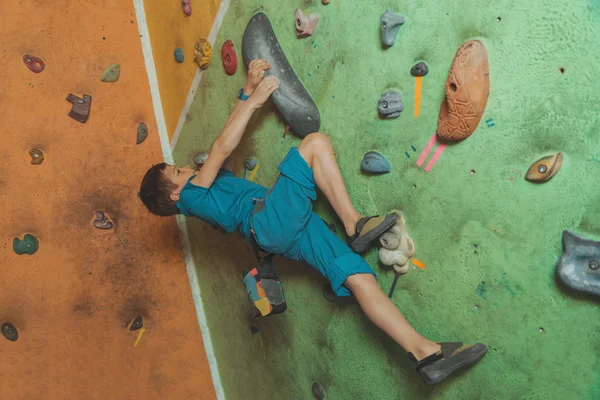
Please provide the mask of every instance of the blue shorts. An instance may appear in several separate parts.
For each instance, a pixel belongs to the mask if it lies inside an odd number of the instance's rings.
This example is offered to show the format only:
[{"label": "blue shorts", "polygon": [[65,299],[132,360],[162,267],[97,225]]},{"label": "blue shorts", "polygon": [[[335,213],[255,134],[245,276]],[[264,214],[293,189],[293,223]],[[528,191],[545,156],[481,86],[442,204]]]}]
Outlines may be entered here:
[{"label": "blue shorts", "polygon": [[376,274],[369,264],[359,255],[355,253],[339,238],[333,233],[319,216],[312,211],[312,202],[316,200],[317,194],[312,170],[300,154],[297,148],[293,147],[278,167],[280,174],[274,186],[267,193],[264,199],[264,207],[252,217],[251,226],[255,233],[256,240],[262,249],[268,252],[281,255],[289,259],[306,262],[328,279],[335,293],[339,296],[350,296],[351,292],[343,284],[349,276],[356,274]]}]

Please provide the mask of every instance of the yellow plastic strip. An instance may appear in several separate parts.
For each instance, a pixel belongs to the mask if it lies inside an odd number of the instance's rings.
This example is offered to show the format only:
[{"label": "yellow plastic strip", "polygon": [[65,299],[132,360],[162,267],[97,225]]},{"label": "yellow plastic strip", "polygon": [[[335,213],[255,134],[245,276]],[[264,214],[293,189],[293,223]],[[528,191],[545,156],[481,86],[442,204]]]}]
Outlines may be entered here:
[{"label": "yellow plastic strip", "polygon": [[145,332],[145,328],[142,328],[140,331],[134,344],[133,347],[136,348],[140,341],[142,337],[144,332]]},{"label": "yellow plastic strip", "polygon": [[259,338],[263,354],[263,357],[266,362],[266,353],[264,348],[263,339],[262,341],[262,336],[259,335]]},{"label": "yellow plastic strip", "polygon": [[419,268],[424,270],[425,268],[425,264],[422,262],[414,258],[412,260],[413,265],[414,265]]},{"label": "yellow plastic strip", "polygon": [[249,181],[253,182],[257,172],[260,166],[260,164],[257,164],[251,175],[249,179]]},{"label": "yellow plastic strip", "polygon": [[414,118],[419,117],[420,113],[421,98],[422,88],[422,77],[416,77],[415,94],[415,99]]}]

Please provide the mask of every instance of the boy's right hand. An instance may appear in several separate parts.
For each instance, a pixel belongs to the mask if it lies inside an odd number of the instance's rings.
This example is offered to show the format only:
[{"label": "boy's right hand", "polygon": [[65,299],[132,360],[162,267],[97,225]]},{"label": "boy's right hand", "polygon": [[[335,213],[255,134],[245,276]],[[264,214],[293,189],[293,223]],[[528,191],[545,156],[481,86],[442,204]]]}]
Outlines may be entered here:
[{"label": "boy's right hand", "polygon": [[267,61],[263,59],[255,59],[250,62],[249,66],[247,82],[244,88],[244,93],[248,96],[252,95],[255,90],[263,79],[265,71],[271,69],[271,65]]},{"label": "boy's right hand", "polygon": [[262,82],[258,86],[251,97],[247,100],[249,104],[255,109],[262,107],[266,101],[275,90],[279,87],[280,83],[276,77],[271,75],[262,80]]}]

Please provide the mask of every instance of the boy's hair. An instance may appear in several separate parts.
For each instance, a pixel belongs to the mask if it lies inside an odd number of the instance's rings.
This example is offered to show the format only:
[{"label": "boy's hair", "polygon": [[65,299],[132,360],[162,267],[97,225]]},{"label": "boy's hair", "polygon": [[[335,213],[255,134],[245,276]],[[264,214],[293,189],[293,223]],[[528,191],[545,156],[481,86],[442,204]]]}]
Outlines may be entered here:
[{"label": "boy's hair", "polygon": [[164,172],[167,163],[161,163],[152,166],[147,172],[144,177],[141,184],[139,195],[143,203],[151,213],[161,216],[172,216],[180,213],[175,201],[170,198],[171,193],[177,188],[177,185],[170,181]]}]

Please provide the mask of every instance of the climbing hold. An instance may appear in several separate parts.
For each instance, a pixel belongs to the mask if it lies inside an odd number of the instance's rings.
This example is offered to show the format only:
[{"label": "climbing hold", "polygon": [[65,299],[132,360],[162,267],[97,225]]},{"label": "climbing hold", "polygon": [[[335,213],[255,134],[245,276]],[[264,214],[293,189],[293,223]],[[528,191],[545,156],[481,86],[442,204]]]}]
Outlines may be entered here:
[{"label": "climbing hold", "polygon": [[381,17],[381,39],[383,46],[388,47],[392,46],[394,43],[399,29],[405,22],[405,18],[388,10],[383,13]]},{"label": "climbing hold", "polygon": [[404,274],[408,271],[410,266],[408,262],[411,257],[415,254],[415,248],[413,240],[407,235],[404,217],[398,212],[391,213],[396,216],[396,224],[386,232],[380,236],[379,240],[381,247],[379,251],[379,259],[382,264],[393,268],[398,274]]},{"label": "climbing hold", "polygon": [[330,4],[330,0],[322,0],[322,2],[325,6],[326,5]]},{"label": "climbing hold", "polygon": [[40,165],[44,160],[44,156],[42,151],[34,148],[35,149],[30,149],[29,154],[31,157],[31,164],[36,165]]},{"label": "climbing hold", "polygon": [[130,331],[135,331],[143,327],[143,321],[142,316],[137,316],[128,324],[127,329]]},{"label": "climbing hold", "polygon": [[188,16],[191,16],[192,14],[192,10],[190,2],[190,0],[182,0],[181,3],[183,12]]},{"label": "climbing hold", "polygon": [[391,172],[392,168],[391,164],[388,161],[382,154],[374,151],[370,151],[365,154],[361,163],[361,169],[366,172],[377,174],[383,174]]},{"label": "climbing hold", "polygon": [[600,295],[600,269],[598,268],[600,260],[600,241],[596,241],[582,237],[566,229],[563,233],[563,240],[564,252],[557,265],[557,275],[564,284],[572,289],[579,291],[596,295]]},{"label": "climbing hold", "polygon": [[475,40],[464,43],[458,50],[453,60],[445,86],[445,98],[441,105],[438,120],[437,135],[443,139],[457,141],[465,139],[474,132],[484,112],[488,100],[490,84],[488,58],[484,44],[480,41]]},{"label": "climbing hold", "polygon": [[557,153],[557,154],[545,157],[540,159],[531,165],[526,174],[525,179],[532,182],[545,182],[551,179],[555,175],[556,175],[561,168],[563,160],[562,152]]},{"label": "climbing hold", "polygon": [[182,49],[180,48],[176,48],[174,52],[174,56],[175,60],[179,63],[183,63],[184,61],[184,54]]},{"label": "climbing hold", "polygon": [[296,34],[298,38],[304,38],[312,35],[314,31],[319,20],[318,14],[314,13],[307,16],[303,13],[301,9],[295,9],[295,16]]},{"label": "climbing hold", "polygon": [[92,225],[97,228],[103,230],[108,230],[112,228],[113,227],[113,223],[110,219],[104,212],[100,211],[95,211],[94,218],[92,222]]},{"label": "climbing hold", "polygon": [[89,115],[91,107],[92,97],[84,94],[82,99],[70,93],[69,93],[66,99],[68,101],[73,105],[69,113],[70,117],[81,123],[87,122]]},{"label": "climbing hold", "polygon": [[30,234],[25,234],[23,240],[22,240],[17,237],[13,238],[13,250],[17,255],[21,255],[25,254],[32,255],[37,251],[39,247],[39,243],[38,239],[34,236]]},{"label": "climbing hold", "polygon": [[118,64],[113,64],[106,68],[102,75],[101,80],[103,82],[107,82],[112,83],[118,81],[118,80],[120,76],[120,65]]},{"label": "climbing hold", "polygon": [[198,152],[193,158],[194,163],[198,164],[196,165],[201,165],[205,163],[205,162],[208,157],[209,153],[205,152]]},{"label": "climbing hold", "polygon": [[401,94],[395,91],[391,90],[383,94],[382,95],[378,103],[378,110],[382,117],[389,119],[397,118],[400,114],[403,109],[402,97]]},{"label": "climbing hold", "polygon": [[212,59],[212,47],[210,43],[207,39],[201,38],[196,41],[195,46],[195,60],[201,70],[206,70],[210,66]]},{"label": "climbing hold", "polygon": [[3,336],[7,339],[11,341],[16,341],[18,338],[18,332],[16,328],[13,324],[7,322],[2,324],[1,329]]},{"label": "climbing hold", "polygon": [[145,123],[144,122],[140,122],[137,129],[137,135],[136,144],[141,144],[147,137],[148,133],[148,129]]},{"label": "climbing hold", "polygon": [[31,55],[26,54],[23,56],[23,60],[28,69],[35,73],[39,73],[43,71],[45,67],[45,65],[43,61],[39,58]]},{"label": "climbing hold", "polygon": [[245,159],[244,164],[246,169],[251,171],[254,170],[258,162],[256,158],[254,157],[250,157]]},{"label": "climbing hold", "polygon": [[227,75],[234,75],[237,69],[238,62],[237,57],[233,43],[231,40],[226,40],[223,45],[221,51],[221,55],[224,68]]},{"label": "climbing hold", "polygon": [[318,382],[314,382],[312,385],[312,393],[315,399],[322,400],[324,399],[324,390],[323,386],[319,383]]},{"label": "climbing hold", "polygon": [[416,77],[420,77],[424,76],[428,74],[428,67],[426,63],[424,62],[419,62],[412,67],[410,72],[411,74],[412,75]]},{"label": "climbing hold", "polygon": [[290,65],[273,31],[270,21],[264,13],[258,13],[252,17],[245,30],[242,42],[242,50],[243,62],[247,67],[253,59],[265,59],[271,65],[271,69],[265,72],[265,76],[273,75],[280,81],[280,87],[271,95],[271,99],[286,122],[292,130],[302,137],[314,132],[318,132],[320,127],[320,115],[316,105],[300,81]]}]

